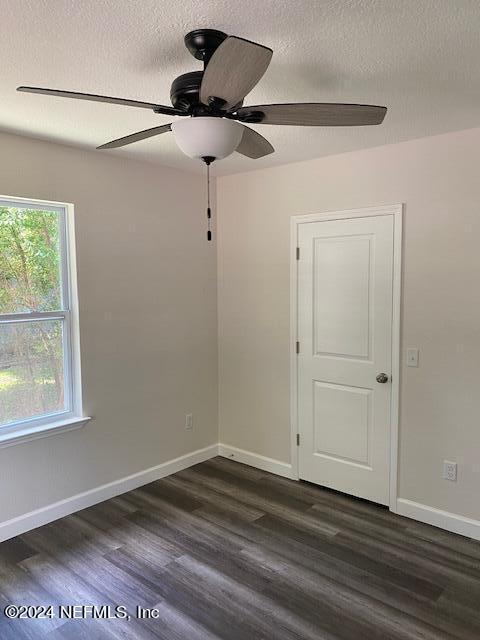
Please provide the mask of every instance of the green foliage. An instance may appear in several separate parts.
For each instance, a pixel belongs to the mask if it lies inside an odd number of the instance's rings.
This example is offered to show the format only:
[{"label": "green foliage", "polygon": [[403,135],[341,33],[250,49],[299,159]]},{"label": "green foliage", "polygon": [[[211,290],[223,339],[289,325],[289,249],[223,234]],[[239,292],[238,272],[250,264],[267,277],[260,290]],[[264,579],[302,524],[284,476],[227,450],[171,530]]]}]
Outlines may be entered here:
[{"label": "green foliage", "polygon": [[[53,311],[61,309],[60,257],[59,244],[59,216],[55,212],[9,207],[0,207],[0,314],[17,313],[35,311]],[[62,321],[45,319],[28,322],[9,322],[0,326],[0,424],[6,424],[15,420],[58,411],[63,408],[63,376]]]},{"label": "green foliage", "polygon": [[59,234],[58,215],[54,212],[19,209],[11,207],[0,207],[0,313],[9,313],[34,310],[43,311],[60,309],[59,252]]}]

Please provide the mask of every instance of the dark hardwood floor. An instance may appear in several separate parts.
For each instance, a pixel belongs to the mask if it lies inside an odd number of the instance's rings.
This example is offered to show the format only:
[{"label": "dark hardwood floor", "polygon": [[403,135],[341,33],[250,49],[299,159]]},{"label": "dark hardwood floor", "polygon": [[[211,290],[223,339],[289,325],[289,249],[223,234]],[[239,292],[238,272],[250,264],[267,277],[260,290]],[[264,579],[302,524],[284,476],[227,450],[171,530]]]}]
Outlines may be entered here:
[{"label": "dark hardwood floor", "polygon": [[[385,509],[307,484],[290,481],[219,457],[0,544],[0,640],[116,639],[121,640],[394,640],[480,639],[480,543],[393,515]],[[97,618],[69,619],[59,616],[59,605],[110,605],[113,616],[115,606],[125,606],[132,619],[102,619],[107,610],[96,609]],[[53,606],[53,618],[8,620],[2,610],[8,605]],[[157,608],[157,618],[137,619],[135,607]]]}]

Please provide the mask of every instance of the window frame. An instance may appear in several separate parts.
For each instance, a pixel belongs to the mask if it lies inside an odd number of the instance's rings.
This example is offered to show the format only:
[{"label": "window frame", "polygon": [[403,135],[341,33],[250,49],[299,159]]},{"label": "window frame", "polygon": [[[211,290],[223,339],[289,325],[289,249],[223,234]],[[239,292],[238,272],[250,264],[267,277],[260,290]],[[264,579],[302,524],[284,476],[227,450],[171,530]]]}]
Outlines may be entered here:
[{"label": "window frame", "polygon": [[74,204],[0,195],[0,206],[5,206],[57,212],[59,216],[59,240],[60,258],[59,262],[61,291],[61,310],[0,314],[0,326],[17,322],[29,323],[40,319],[62,320],[63,366],[65,410],[58,412],[23,419],[0,426],[0,447],[20,441],[24,441],[83,426],[90,418],[83,416],[81,378],[79,323],[74,220]]}]

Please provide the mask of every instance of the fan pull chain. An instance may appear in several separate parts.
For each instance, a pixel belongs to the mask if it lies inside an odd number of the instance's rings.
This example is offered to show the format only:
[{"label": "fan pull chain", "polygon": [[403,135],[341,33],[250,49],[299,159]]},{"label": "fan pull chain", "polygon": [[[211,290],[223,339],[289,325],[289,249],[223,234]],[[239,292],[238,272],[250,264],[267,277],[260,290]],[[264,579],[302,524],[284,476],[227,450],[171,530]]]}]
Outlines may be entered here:
[{"label": "fan pull chain", "polygon": [[211,218],[210,195],[210,165],[208,162],[207,167],[207,240],[210,241],[212,240],[211,223]]}]

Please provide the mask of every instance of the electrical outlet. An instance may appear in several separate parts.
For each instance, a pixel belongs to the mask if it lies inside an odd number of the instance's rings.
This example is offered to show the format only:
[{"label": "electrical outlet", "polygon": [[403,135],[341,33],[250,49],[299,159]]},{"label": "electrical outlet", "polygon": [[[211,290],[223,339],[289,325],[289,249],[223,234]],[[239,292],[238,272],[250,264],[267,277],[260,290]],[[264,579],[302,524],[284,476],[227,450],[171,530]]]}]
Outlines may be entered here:
[{"label": "electrical outlet", "polygon": [[185,429],[188,430],[192,430],[193,428],[193,414],[186,414],[185,417]]},{"label": "electrical outlet", "polygon": [[444,459],[443,468],[443,478],[450,481],[457,481],[457,463],[445,460]]}]

